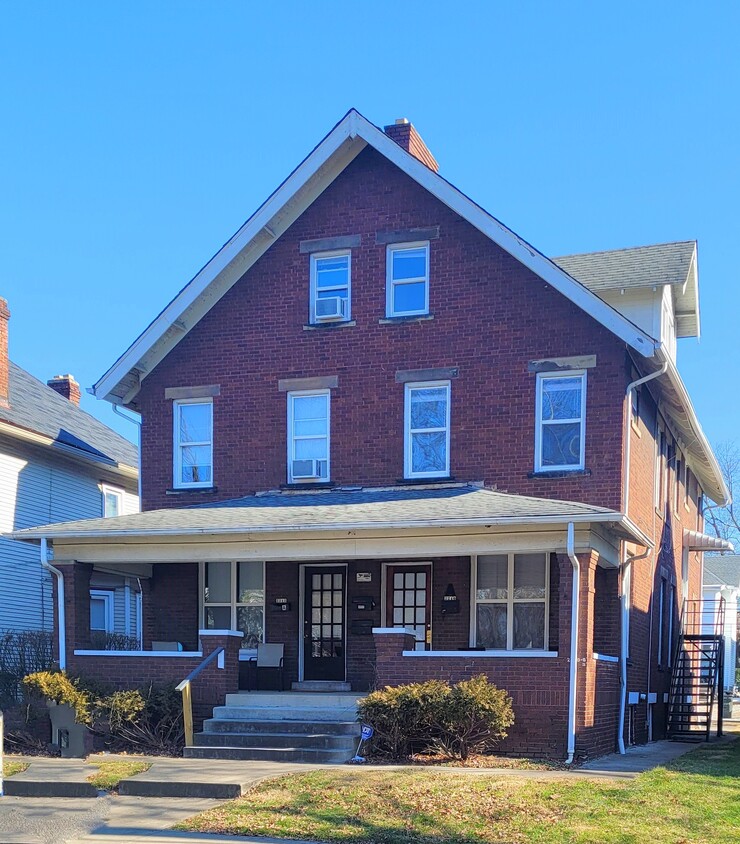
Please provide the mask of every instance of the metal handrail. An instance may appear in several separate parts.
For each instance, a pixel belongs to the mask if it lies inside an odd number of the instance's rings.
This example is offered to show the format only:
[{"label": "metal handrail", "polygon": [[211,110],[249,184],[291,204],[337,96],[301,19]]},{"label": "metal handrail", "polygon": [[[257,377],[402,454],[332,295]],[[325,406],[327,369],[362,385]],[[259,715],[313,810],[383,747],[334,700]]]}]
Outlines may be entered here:
[{"label": "metal handrail", "polygon": [[[220,646],[215,649],[179,684],[176,686],[176,690],[182,692],[183,710],[183,717],[185,737],[185,743],[187,747],[192,746],[194,739],[191,686],[192,681],[211,663],[225,652],[224,646]],[[224,669],[223,661],[219,660],[218,668]]]}]

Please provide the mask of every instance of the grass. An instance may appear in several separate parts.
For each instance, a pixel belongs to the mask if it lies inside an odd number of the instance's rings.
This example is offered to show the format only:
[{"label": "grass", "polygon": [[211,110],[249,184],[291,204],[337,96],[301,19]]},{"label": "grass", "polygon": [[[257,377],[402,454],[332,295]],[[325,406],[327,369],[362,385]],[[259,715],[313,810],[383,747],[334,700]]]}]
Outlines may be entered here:
[{"label": "grass", "polygon": [[29,767],[30,763],[6,758],[3,761],[3,777],[7,779],[15,775],[24,771]]},{"label": "grass", "polygon": [[506,843],[569,844],[737,844],[740,825],[740,741],[700,748],[664,768],[657,768],[626,782],[561,777],[548,780],[451,773],[439,770],[370,771],[352,768],[323,770],[265,781],[246,796],[190,819],[178,828],[206,832],[308,839],[353,844],[496,844]]},{"label": "grass", "polygon": [[107,760],[90,763],[99,768],[97,772],[86,778],[96,789],[107,791],[114,791],[122,780],[146,771],[150,768],[152,763],[148,762],[123,760]]}]

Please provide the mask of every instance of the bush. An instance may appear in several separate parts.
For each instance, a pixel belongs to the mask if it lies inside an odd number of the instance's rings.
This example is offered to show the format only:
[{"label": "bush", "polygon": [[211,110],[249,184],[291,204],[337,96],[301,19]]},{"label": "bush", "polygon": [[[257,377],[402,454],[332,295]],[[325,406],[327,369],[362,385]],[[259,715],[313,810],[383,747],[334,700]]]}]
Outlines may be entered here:
[{"label": "bush", "polygon": [[33,630],[8,632],[0,634],[0,708],[10,707],[21,699],[21,684],[24,677],[31,673],[51,670],[54,661],[52,635],[49,631]]},{"label": "bush", "polygon": [[362,700],[359,707],[359,719],[375,728],[370,752],[398,759],[407,757],[416,751],[434,751],[453,758],[467,759],[470,754],[491,752],[497,743],[507,735],[506,729],[515,721],[511,699],[505,691],[497,688],[484,674],[451,686],[441,681],[434,681],[387,688],[372,693]]},{"label": "bush", "polygon": [[92,649],[97,650],[123,651],[140,650],[140,644],[138,638],[119,633],[99,631],[91,631],[90,645]]},{"label": "bush", "polygon": [[98,703],[99,720],[96,724],[96,731],[103,736],[107,746],[112,749],[177,755],[184,744],[184,733],[181,696],[172,685],[160,686],[152,685],[136,690],[116,691],[100,699]]},{"label": "bush", "polygon": [[73,680],[67,676],[65,672],[52,672],[47,671],[30,674],[23,679],[23,685],[28,691],[39,695],[58,704],[66,704],[75,710],[76,722],[90,725],[92,721],[92,712],[93,702],[91,694],[81,686],[79,679]]}]

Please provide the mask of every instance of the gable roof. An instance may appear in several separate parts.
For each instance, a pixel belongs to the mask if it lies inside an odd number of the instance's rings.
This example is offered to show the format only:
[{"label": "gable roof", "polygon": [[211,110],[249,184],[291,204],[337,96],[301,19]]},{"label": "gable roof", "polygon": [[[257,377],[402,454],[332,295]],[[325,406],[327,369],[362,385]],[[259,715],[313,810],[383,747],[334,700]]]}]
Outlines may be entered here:
[{"label": "gable roof", "polygon": [[552,259],[555,263],[596,294],[611,290],[630,290],[667,285],[672,286],[675,308],[677,336],[698,336],[700,325],[698,292],[697,245],[694,240],[563,256]]},{"label": "gable roof", "polygon": [[352,108],[265,202],[166,307],[92,388],[96,396],[118,404],[129,404],[138,392],[141,381],[280,236],[367,146],[371,146],[451,209],[646,358],[655,352],[655,341],[616,310],[488,213],[455,187],[406,151]]},{"label": "gable roof", "polygon": [[9,362],[9,407],[0,407],[0,427],[4,433],[26,439],[30,435],[40,435],[50,445],[70,455],[115,467],[129,467],[135,475],[138,464],[138,450],[132,443],[12,362]]},{"label": "gable roof", "polygon": [[723,555],[721,556],[705,556],[704,563],[704,567],[703,584],[713,586],[725,585],[740,589],[740,555]]}]

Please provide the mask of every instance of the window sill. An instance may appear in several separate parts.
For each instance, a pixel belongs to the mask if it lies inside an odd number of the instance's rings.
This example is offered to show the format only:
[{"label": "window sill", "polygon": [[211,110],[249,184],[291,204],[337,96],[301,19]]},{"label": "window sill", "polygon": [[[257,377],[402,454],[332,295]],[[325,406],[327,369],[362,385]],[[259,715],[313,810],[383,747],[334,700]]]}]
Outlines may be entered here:
[{"label": "window sill", "polygon": [[638,425],[633,421],[631,421],[631,427],[637,436],[641,438],[642,434]]},{"label": "window sill", "polygon": [[533,650],[465,650],[451,651],[447,650],[413,651],[402,651],[402,657],[435,657],[464,659],[481,658],[558,658],[559,654],[557,651]]},{"label": "window sill", "polygon": [[535,471],[528,473],[527,478],[534,479],[540,478],[545,479],[552,479],[574,477],[584,477],[591,476],[592,473],[590,469],[575,469],[573,470],[552,470],[554,471],[543,470]]},{"label": "window sill", "polygon": [[442,483],[456,482],[456,478],[453,476],[429,476],[431,477],[415,478],[408,478],[396,479],[396,484],[401,485],[418,485]]},{"label": "window sill", "polygon": [[303,325],[303,331],[324,330],[337,329],[347,327],[352,327],[356,326],[356,320],[345,320],[343,321],[330,321],[319,323],[311,323]]},{"label": "window sill", "polygon": [[208,487],[194,487],[172,488],[165,490],[165,495],[182,495],[205,494],[214,494],[218,492],[218,487],[214,486]]},{"label": "window sill", "polygon": [[318,489],[331,489],[336,487],[336,483],[328,481],[329,482],[303,483],[292,483],[282,484],[278,487],[282,490],[290,491],[291,490],[301,490],[299,491]]},{"label": "window sill", "polygon": [[434,315],[430,314],[416,314],[418,315],[395,316],[378,319],[378,324],[383,325],[396,324],[411,323],[416,322],[429,321],[434,319]]}]

